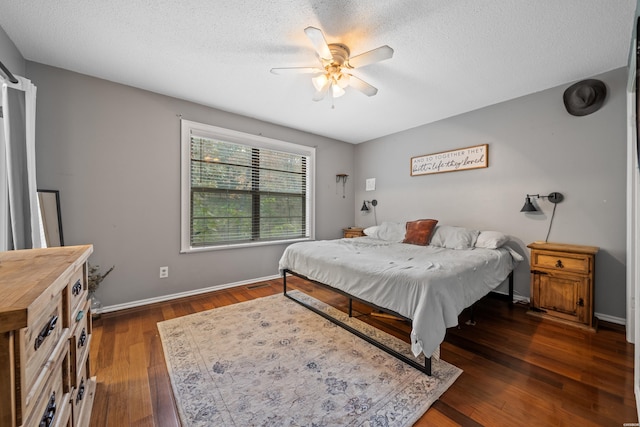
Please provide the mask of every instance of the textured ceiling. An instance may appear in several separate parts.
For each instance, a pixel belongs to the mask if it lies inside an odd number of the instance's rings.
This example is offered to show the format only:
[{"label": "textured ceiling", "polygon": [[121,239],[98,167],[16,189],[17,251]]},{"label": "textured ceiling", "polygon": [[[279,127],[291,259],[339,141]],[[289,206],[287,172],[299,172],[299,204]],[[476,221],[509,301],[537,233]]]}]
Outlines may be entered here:
[{"label": "textured ceiling", "polygon": [[[98,1],[74,0],[0,0],[0,24],[26,59],[86,74],[352,143],[357,143],[591,76],[627,65],[636,0],[339,0],[236,0],[228,2],[205,0],[120,0]],[[274,75],[268,71],[273,67],[315,66],[319,64],[312,46],[302,30],[309,25],[323,29],[328,43],[340,42],[348,45],[353,55],[387,44],[396,51],[392,59],[355,70],[355,75],[380,89],[377,95],[369,98],[352,89],[332,104],[330,98],[314,103],[310,75]]]}]

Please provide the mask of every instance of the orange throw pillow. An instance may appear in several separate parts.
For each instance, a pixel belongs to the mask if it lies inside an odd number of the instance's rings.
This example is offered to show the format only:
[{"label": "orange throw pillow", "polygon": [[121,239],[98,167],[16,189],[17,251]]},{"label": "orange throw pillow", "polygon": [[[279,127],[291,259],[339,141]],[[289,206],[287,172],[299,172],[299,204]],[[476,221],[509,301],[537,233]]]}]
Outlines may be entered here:
[{"label": "orange throw pillow", "polygon": [[406,223],[406,231],[405,238],[403,242],[404,243],[426,246],[430,240],[438,220],[430,219],[421,219],[419,220],[411,221]]}]

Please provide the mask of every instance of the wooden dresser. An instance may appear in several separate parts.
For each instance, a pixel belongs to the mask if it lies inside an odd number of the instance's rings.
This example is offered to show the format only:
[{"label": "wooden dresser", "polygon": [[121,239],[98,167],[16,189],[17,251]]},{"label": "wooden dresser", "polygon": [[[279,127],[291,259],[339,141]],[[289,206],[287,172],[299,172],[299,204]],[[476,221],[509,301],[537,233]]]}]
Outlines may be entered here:
[{"label": "wooden dresser", "polygon": [[0,427],[11,426],[62,426],[69,427],[88,426],[95,392],[96,379],[90,375],[89,352],[91,340],[91,317],[87,286],[87,260],[94,249],[91,245],[0,252]]},{"label": "wooden dresser", "polygon": [[528,245],[531,250],[531,298],[530,305],[531,309],[528,313],[590,330],[595,331],[597,326],[594,316],[594,307],[595,257],[599,247],[541,242],[535,242]]}]

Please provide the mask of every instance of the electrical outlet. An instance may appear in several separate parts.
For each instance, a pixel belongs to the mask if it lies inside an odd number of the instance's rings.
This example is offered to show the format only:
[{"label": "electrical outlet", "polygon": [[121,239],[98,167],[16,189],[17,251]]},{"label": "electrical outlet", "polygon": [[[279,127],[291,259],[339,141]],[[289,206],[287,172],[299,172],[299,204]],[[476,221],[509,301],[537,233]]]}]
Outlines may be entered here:
[{"label": "electrical outlet", "polygon": [[169,274],[168,266],[162,266],[164,267],[160,267],[160,271],[159,276],[161,278],[167,278]]}]

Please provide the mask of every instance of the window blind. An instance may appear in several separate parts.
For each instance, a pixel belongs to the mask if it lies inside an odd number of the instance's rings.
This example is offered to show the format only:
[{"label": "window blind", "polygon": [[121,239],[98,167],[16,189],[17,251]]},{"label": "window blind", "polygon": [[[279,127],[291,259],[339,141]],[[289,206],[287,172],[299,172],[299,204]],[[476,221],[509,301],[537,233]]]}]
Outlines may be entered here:
[{"label": "window blind", "polygon": [[308,163],[310,158],[306,155],[224,140],[192,133],[190,140],[190,246],[197,247],[238,243],[293,239],[309,237],[308,210],[309,184]]}]

